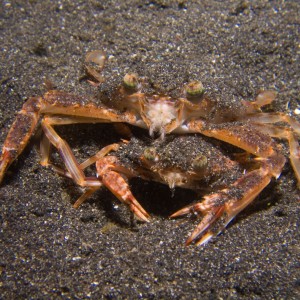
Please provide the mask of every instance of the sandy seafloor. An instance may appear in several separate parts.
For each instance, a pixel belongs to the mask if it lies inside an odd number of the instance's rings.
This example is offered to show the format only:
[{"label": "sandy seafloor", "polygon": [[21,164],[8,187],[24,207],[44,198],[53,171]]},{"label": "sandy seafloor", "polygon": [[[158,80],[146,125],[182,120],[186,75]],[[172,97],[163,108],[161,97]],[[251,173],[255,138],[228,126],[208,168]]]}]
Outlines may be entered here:
[{"label": "sandy seafloor", "polygon": [[[0,222],[1,226],[0,251],[0,299],[270,299],[300,299],[299,193],[291,165],[287,163],[280,178],[272,183],[255,201],[230,224],[225,232],[204,247],[184,247],[184,241],[197,222],[191,217],[175,220],[168,219],[169,215],[194,199],[194,193],[177,189],[173,198],[167,187],[134,179],[130,184],[136,196],[152,216],[150,223],[132,225],[129,212],[109,192],[102,190],[76,210],[71,206],[81,192],[72,182],[39,165],[39,156],[32,142],[19,159],[11,166],[0,189]],[[46,91],[42,83],[47,79],[58,89],[83,95],[95,96],[95,89],[82,80],[84,56],[89,50],[104,49],[109,58],[104,74],[106,81],[104,89],[119,83],[126,72],[136,72],[149,80],[153,88],[176,96],[184,83],[199,78],[211,96],[228,103],[243,99],[252,100],[259,89],[275,89],[278,93],[277,101],[268,110],[281,111],[292,115],[299,104],[299,20],[300,3],[295,1],[118,1],[2,1],[0,12],[1,33],[0,78],[0,140],[2,144],[17,111],[29,96],[40,95]],[[61,133],[70,143],[78,160],[91,155],[98,149],[119,139],[110,126],[103,125],[91,126],[80,125],[61,129]]]}]

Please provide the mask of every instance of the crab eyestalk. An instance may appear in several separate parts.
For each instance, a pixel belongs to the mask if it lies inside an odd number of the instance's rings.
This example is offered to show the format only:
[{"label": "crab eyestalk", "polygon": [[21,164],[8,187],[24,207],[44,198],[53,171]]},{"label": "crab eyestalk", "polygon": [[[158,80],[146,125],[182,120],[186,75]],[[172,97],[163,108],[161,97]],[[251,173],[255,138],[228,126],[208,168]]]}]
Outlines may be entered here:
[{"label": "crab eyestalk", "polygon": [[203,86],[202,82],[198,81],[192,81],[186,85],[185,90],[187,98],[192,99],[198,99],[202,97],[205,91],[204,87]]},{"label": "crab eyestalk", "polygon": [[138,79],[138,75],[133,73],[131,74],[126,74],[123,79],[123,82],[126,89],[133,92],[137,91],[139,82]]},{"label": "crab eyestalk", "polygon": [[156,147],[148,147],[146,148],[145,149],[143,153],[144,157],[144,158],[148,160],[149,161],[154,162],[158,161],[158,157],[157,152],[155,148]]},{"label": "crab eyestalk", "polygon": [[196,157],[195,158],[192,163],[192,166],[194,170],[200,172],[198,171],[202,171],[207,167],[208,161],[207,157],[201,154]]}]

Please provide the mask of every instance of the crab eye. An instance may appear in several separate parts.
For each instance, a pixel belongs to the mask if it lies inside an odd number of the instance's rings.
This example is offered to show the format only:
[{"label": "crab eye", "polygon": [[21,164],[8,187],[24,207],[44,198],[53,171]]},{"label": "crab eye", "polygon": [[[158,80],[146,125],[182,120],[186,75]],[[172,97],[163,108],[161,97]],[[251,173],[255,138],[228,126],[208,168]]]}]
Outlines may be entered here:
[{"label": "crab eye", "polygon": [[192,98],[197,97],[197,98],[202,96],[204,94],[205,90],[203,86],[202,82],[198,81],[193,81],[186,85],[185,89],[187,96]]},{"label": "crab eye", "polygon": [[205,169],[208,163],[207,157],[202,154],[201,154],[197,156],[196,156],[192,163],[192,166],[195,171],[201,171]]},{"label": "crab eye", "polygon": [[138,87],[138,78],[137,74],[126,74],[124,77],[123,82],[125,87],[131,90],[136,90]]},{"label": "crab eye", "polygon": [[153,162],[158,161],[158,156],[155,148],[153,147],[147,147],[149,148],[145,148],[144,153],[143,152],[145,159],[146,159]]}]

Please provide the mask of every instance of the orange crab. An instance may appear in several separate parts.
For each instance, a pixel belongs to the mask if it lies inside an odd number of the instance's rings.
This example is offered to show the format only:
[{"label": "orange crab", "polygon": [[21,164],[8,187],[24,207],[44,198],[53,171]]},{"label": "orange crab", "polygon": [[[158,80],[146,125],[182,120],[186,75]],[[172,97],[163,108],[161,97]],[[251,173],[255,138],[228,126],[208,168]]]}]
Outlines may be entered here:
[{"label": "orange crab", "polygon": [[[183,186],[198,189],[201,182],[210,182],[210,178],[221,177],[223,171],[234,170],[235,180],[227,182],[228,186],[215,184],[218,188],[218,192],[204,196],[204,201],[183,209],[172,215],[173,217],[185,214],[191,211],[200,211],[205,217],[188,240],[188,244],[203,235],[197,243],[202,244],[218,233],[233,217],[250,203],[269,183],[272,177],[279,178],[286,159],[280,152],[274,138],[287,139],[290,147],[290,160],[295,172],[298,182],[300,182],[300,152],[297,140],[300,130],[300,124],[284,113],[263,113],[260,108],[274,101],[276,93],[272,91],[264,91],[259,93],[255,101],[243,101],[235,108],[217,105],[205,93],[201,83],[195,81],[188,84],[183,88],[181,97],[175,99],[165,95],[144,93],[142,81],[134,74],[127,74],[124,78],[124,84],[112,93],[111,108],[101,102],[97,102],[61,91],[52,90],[40,97],[33,97],[28,99],[17,116],[5,140],[0,161],[0,181],[2,181],[5,171],[24,149],[42,117],[41,124],[44,134],[41,144],[42,165],[49,165],[50,145],[58,149],[64,162],[66,171],[55,167],[56,171],[71,178],[79,185],[87,190],[75,203],[76,207],[103,185],[110,189],[122,202],[126,203],[138,218],[148,222],[149,216],[132,194],[126,181],[127,176],[140,176],[146,179],[167,183],[170,187]],[[134,166],[126,166],[120,158],[134,144],[134,140],[127,143],[110,145],[102,149],[94,156],[79,165],[68,144],[56,132],[53,126],[76,123],[120,123],[148,129],[151,138],[149,146],[139,142],[140,153],[129,158]],[[256,169],[246,169],[241,176],[241,165],[226,155],[222,154],[213,140],[219,140],[243,150],[254,158]],[[176,156],[185,156],[186,161],[191,156],[190,152],[194,152],[204,160],[196,163],[201,165],[192,170],[175,164],[169,166],[162,147],[176,147],[174,140],[178,142],[177,146],[190,145],[190,150],[185,146],[185,151],[179,154],[175,150],[172,159],[176,161]],[[99,71],[88,67],[87,72],[100,84],[102,79],[100,73],[104,65],[104,56],[96,50],[88,55],[87,61],[100,55]],[[92,163],[96,163],[97,177],[85,177],[84,169]],[[221,227],[215,225],[220,218],[223,222]],[[286,126],[277,126],[277,122],[286,123]],[[198,149],[202,145],[209,153]],[[115,151],[115,155],[108,155],[110,151]],[[188,166],[192,166],[194,162],[190,160]],[[171,133],[173,141],[168,141]],[[206,142],[211,137],[212,142]]]}]

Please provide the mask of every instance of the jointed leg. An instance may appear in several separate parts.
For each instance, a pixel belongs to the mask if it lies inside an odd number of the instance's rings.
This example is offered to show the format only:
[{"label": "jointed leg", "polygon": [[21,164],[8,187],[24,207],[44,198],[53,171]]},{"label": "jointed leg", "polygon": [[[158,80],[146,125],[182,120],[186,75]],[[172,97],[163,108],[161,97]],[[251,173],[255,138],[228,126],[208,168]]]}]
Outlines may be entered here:
[{"label": "jointed leg", "polygon": [[16,116],[15,120],[10,129],[6,139],[2,150],[2,154],[0,160],[0,184],[4,176],[5,172],[10,165],[19,155],[23,151],[34,131],[38,123],[40,114],[40,106],[43,99],[39,97],[37,98],[32,98],[28,99]]},{"label": "jointed leg", "polygon": [[277,126],[273,124],[254,124],[255,128],[260,131],[264,133],[269,135],[269,136],[281,139],[287,139],[289,143],[290,155],[290,161],[295,173],[297,179],[299,184],[300,184],[300,148],[298,143],[296,134],[289,128],[285,127]]},{"label": "jointed leg", "polygon": [[[63,172],[65,176],[70,177],[79,185],[83,187],[87,187],[87,189],[83,195],[77,200],[74,206],[77,207],[103,184],[121,201],[129,206],[133,213],[140,219],[144,221],[148,221],[149,216],[132,194],[127,183],[121,175],[114,170],[124,168],[117,165],[117,161],[115,157],[109,156],[104,157],[107,153],[113,150],[117,150],[119,146],[118,144],[113,144],[106,147],[101,150],[94,156],[79,165],[69,146],[55,131],[51,125],[51,122],[48,122],[48,118],[45,118],[42,122],[42,127],[46,136],[49,140],[51,144],[57,148],[66,166],[67,172],[57,169],[59,173]],[[89,178],[85,177],[83,170],[96,161],[98,178]]]},{"label": "jointed leg", "polygon": [[[200,212],[205,216],[188,239],[186,243],[187,245],[196,240],[196,245],[201,245],[206,243],[214,236],[218,235],[234,217],[254,200],[257,196],[269,183],[274,172],[272,169],[274,168],[283,167],[278,165],[280,162],[271,159],[267,159],[262,162],[261,168],[256,170],[251,171],[243,176],[231,185],[230,187],[215,193],[205,196],[203,201],[182,209],[173,214],[171,217],[175,217],[187,214],[191,212]],[[202,234],[202,238],[198,239]],[[282,165],[285,162],[281,162]]]},{"label": "jointed leg", "polygon": [[241,120],[242,121],[249,121],[254,123],[255,124],[273,124],[277,123],[282,122],[286,123],[291,126],[291,127],[296,133],[300,135],[300,123],[295,120],[295,119],[284,113],[280,112],[275,112],[273,113],[257,113],[244,116]]},{"label": "jointed leg", "polygon": [[[92,187],[90,186],[98,187],[102,184],[95,178],[87,178],[84,174],[72,152],[72,151],[66,141],[59,137],[59,136],[55,131],[51,125],[47,122],[47,118],[42,121],[42,127],[45,135],[52,145],[58,149],[65,164],[67,170],[73,180],[79,185],[83,187]],[[47,157],[49,153],[45,152],[45,157],[41,160],[48,163],[48,159]],[[48,148],[47,144],[44,148]]]},{"label": "jointed leg", "polygon": [[[204,217],[201,223],[197,227],[187,241],[188,245],[202,234],[202,238],[196,243],[201,245],[217,234],[243,209],[252,202],[255,198],[269,183],[272,177],[278,178],[280,175],[285,162],[284,156],[278,153],[275,148],[271,136],[256,129],[255,126],[249,128],[249,124],[232,124],[216,126],[208,126],[201,121],[196,120],[189,122],[188,126],[191,130],[223,141],[236,146],[248,152],[257,156],[256,160],[260,162],[261,166],[259,169],[248,172],[228,188],[211,195],[204,197],[204,201],[183,209],[170,216],[175,217],[186,214],[193,211],[204,213]],[[299,153],[296,153],[296,143],[292,134],[289,139],[293,149],[296,164],[299,168]]]},{"label": "jointed leg", "polygon": [[106,156],[96,162],[96,165],[98,176],[102,183],[122,202],[128,205],[133,213],[142,221],[149,221],[149,215],[138,202],[135,198],[131,192],[127,182],[123,177],[123,176],[119,174],[116,170],[120,168],[118,165],[118,159],[113,156]]}]

